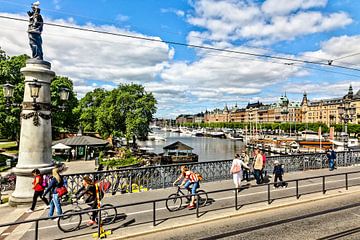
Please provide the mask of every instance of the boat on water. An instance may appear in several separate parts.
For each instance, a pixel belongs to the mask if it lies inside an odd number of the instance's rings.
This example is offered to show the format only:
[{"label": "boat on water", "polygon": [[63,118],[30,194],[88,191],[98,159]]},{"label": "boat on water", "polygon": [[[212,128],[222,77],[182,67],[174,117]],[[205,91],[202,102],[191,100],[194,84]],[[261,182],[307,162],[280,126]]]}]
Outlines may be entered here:
[{"label": "boat on water", "polygon": [[244,140],[244,136],[242,134],[235,132],[228,132],[230,133],[225,133],[226,138],[228,139],[242,141]]},{"label": "boat on water", "polygon": [[158,134],[150,133],[148,135],[148,140],[155,141],[166,141],[166,138]]}]

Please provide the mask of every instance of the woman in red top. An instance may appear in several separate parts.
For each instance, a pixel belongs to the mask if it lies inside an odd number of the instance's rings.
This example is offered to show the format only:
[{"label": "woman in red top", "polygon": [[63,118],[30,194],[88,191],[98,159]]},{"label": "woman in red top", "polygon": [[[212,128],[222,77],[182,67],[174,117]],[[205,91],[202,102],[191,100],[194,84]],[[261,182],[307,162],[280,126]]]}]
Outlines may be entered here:
[{"label": "woman in red top", "polygon": [[39,197],[43,200],[46,205],[46,209],[47,207],[48,209],[49,203],[45,196],[43,198],[44,188],[42,185],[43,179],[43,177],[40,172],[39,169],[35,169],[31,172],[34,177],[33,183],[32,183],[34,191],[33,199],[31,208],[25,212],[29,213],[33,212],[35,208],[37,202],[37,198]]}]

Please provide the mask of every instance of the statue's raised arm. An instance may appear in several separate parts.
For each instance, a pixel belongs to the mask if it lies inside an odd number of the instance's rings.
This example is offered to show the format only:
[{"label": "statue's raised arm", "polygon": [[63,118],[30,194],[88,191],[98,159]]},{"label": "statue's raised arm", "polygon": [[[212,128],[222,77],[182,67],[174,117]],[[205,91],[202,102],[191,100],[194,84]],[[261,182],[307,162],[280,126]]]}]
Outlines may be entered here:
[{"label": "statue's raised arm", "polygon": [[40,9],[39,7],[40,3],[41,2],[37,1],[32,4],[32,10],[27,12],[29,17],[29,23],[28,30],[29,42],[32,52],[32,58],[34,59],[43,60],[42,41],[41,34],[43,30],[43,19],[40,13]]}]

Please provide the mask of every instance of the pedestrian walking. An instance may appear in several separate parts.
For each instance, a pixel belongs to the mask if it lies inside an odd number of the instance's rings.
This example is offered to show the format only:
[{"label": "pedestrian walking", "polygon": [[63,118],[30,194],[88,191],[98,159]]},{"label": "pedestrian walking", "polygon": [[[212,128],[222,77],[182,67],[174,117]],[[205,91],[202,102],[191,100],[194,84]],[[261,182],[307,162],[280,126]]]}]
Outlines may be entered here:
[{"label": "pedestrian walking", "polygon": [[50,209],[48,215],[50,217],[52,217],[54,213],[55,207],[57,215],[61,215],[62,214],[62,210],[60,200],[60,198],[58,194],[57,189],[63,187],[64,185],[64,181],[62,177],[59,173],[59,172],[58,168],[54,168],[52,171],[52,176],[53,176],[50,182],[48,187],[45,191],[43,195],[45,196],[48,192],[51,192]]},{"label": "pedestrian walking", "polygon": [[266,156],[264,151],[260,151],[261,157],[262,155],[262,160],[263,164],[260,175],[261,181],[264,182],[264,176],[268,175],[267,174],[267,173],[268,172],[264,171],[266,163]]},{"label": "pedestrian walking", "polygon": [[[287,183],[283,181],[283,179],[284,171],[281,164],[280,165],[278,160],[275,160],[274,162],[274,166],[273,175],[275,175],[274,180],[274,188],[283,187],[287,187]],[[278,182],[279,179],[279,184]]]},{"label": "pedestrian walking", "polygon": [[32,185],[32,189],[34,190],[34,193],[31,208],[26,211],[27,213],[31,213],[34,211],[37,201],[37,200],[39,196],[46,205],[45,209],[46,208],[48,208],[49,204],[49,203],[46,197],[44,195],[43,197],[45,183],[44,185],[43,183],[44,179],[42,175],[41,174],[39,169],[34,169],[32,172],[32,174],[34,178]]},{"label": "pedestrian walking", "polygon": [[[249,156],[244,149],[243,151],[242,149],[242,152],[241,156],[243,161],[246,166],[249,166],[249,160],[250,160]],[[242,179],[245,179],[248,183],[250,175],[250,171],[249,168],[242,167],[243,172],[243,176]]]},{"label": "pedestrian walking", "polygon": [[326,154],[328,159],[329,169],[331,171],[335,169],[336,154],[331,145],[330,147],[327,151]]},{"label": "pedestrian walking", "polygon": [[262,183],[260,175],[261,175],[261,171],[263,168],[263,158],[261,154],[259,149],[255,149],[255,159],[253,169],[254,167],[254,175],[257,184],[261,184]]},{"label": "pedestrian walking", "polygon": [[232,165],[230,169],[230,173],[233,175],[233,179],[235,186],[238,190],[236,191],[240,192],[240,188],[243,172],[242,168],[249,169],[249,167],[240,159],[240,155],[238,154],[236,154],[234,159],[233,160]]},{"label": "pedestrian walking", "polygon": [[72,149],[71,151],[72,159],[75,160],[76,158],[76,153],[75,149]]}]

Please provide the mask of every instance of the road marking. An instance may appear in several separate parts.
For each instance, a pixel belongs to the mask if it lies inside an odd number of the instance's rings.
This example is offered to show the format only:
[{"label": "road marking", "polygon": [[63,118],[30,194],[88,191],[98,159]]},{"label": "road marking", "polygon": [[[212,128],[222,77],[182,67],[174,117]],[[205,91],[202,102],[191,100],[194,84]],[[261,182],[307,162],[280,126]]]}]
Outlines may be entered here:
[{"label": "road marking", "polygon": [[[126,215],[128,216],[151,212],[154,210],[152,209],[147,209],[149,210],[144,210],[135,212],[127,213]],[[249,196],[259,194],[263,194],[268,192],[266,191],[261,191],[263,192],[258,192],[240,195],[238,196]],[[317,185],[322,185],[322,183],[312,183],[310,184],[299,186],[299,188],[307,187]],[[57,223],[56,225],[52,225],[43,227],[40,227],[39,230],[49,229],[52,228],[57,227]],[[220,198],[216,199],[216,201],[220,201],[224,200],[233,199],[234,197],[235,196],[231,196],[229,197]],[[290,187],[286,188],[273,190],[274,191],[278,190],[278,191],[290,189],[296,189],[296,187]],[[332,183],[344,181],[345,180],[336,180],[332,181],[328,181],[327,183]],[[156,211],[160,210],[164,210],[168,208],[164,207],[160,207],[162,208],[156,208]],[[360,177],[356,177],[358,178],[354,178],[348,179],[348,181],[358,179],[360,179]],[[32,228],[27,231],[33,231],[36,230]],[[67,224],[63,224],[66,225],[70,225],[74,223],[69,223]],[[359,216],[360,218],[360,215],[354,214],[353,212],[353,214]]]}]

